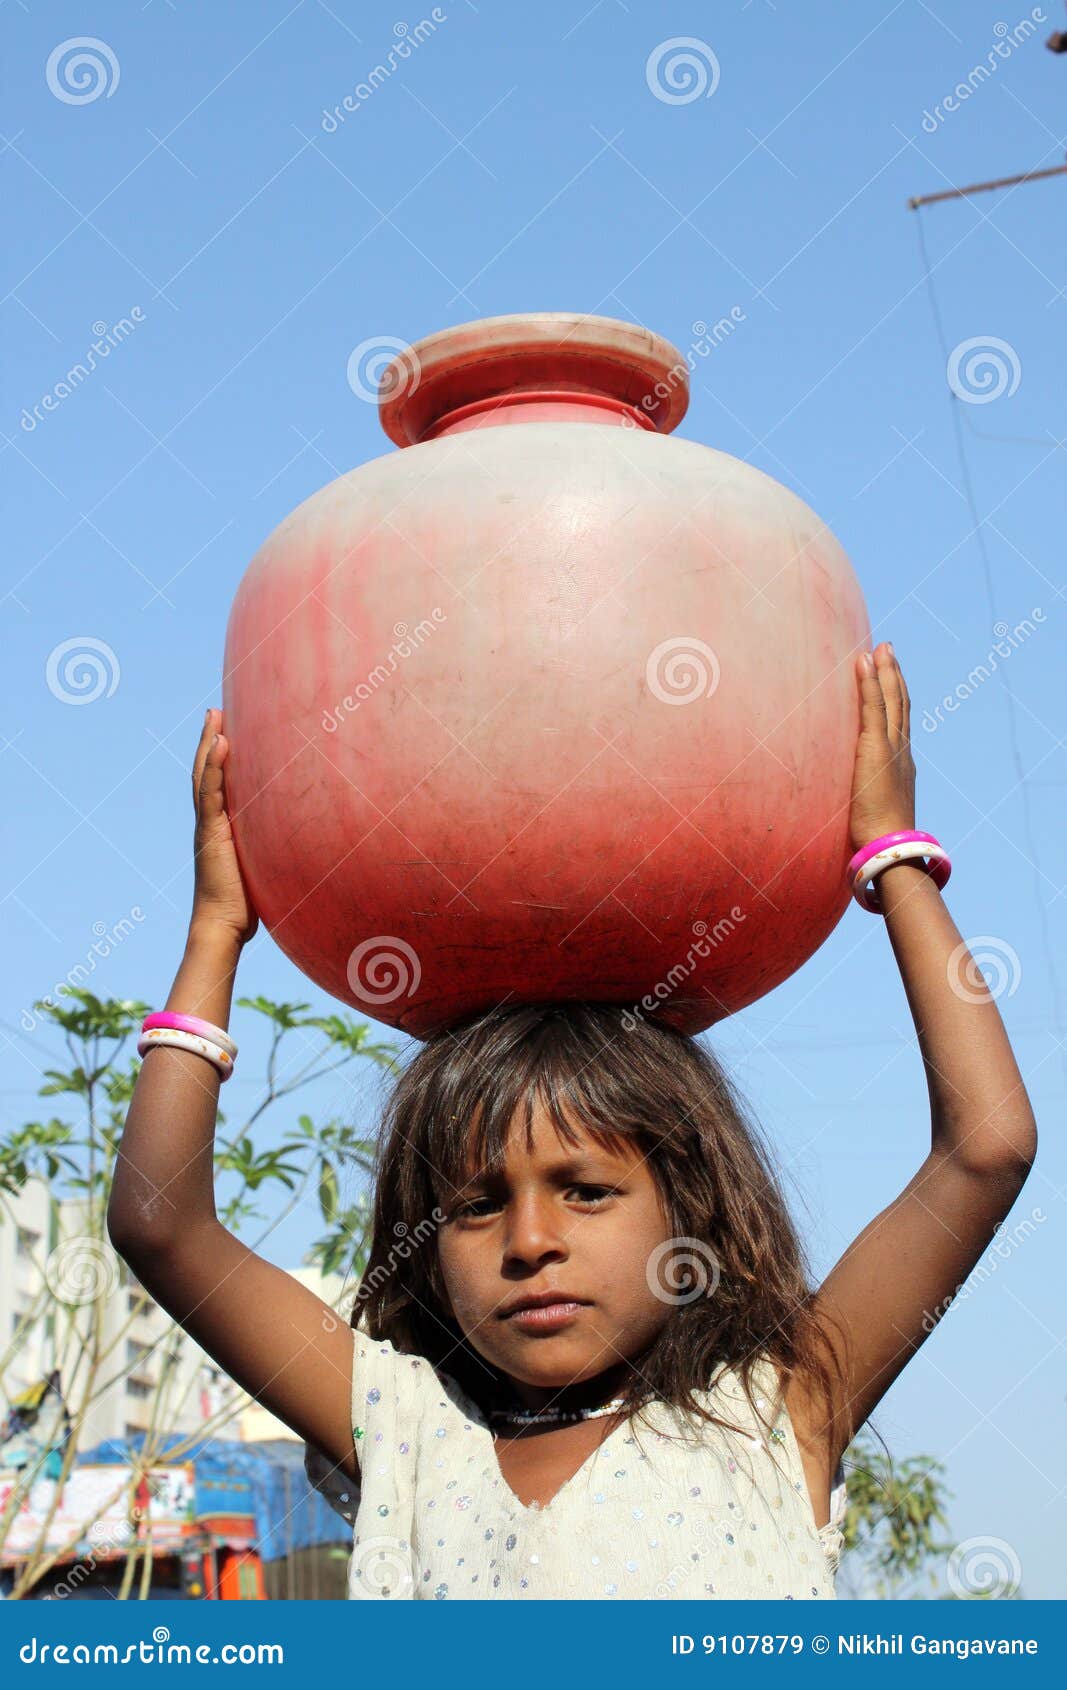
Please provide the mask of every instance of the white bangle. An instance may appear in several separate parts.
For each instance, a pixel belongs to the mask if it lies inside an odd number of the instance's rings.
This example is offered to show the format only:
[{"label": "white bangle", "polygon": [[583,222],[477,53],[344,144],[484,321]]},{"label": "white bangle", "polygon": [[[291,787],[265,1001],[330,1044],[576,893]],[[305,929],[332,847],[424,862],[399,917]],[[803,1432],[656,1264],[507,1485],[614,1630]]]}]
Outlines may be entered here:
[{"label": "white bangle", "polygon": [[207,1038],[175,1028],[151,1028],[138,1040],[137,1053],[143,1058],[149,1050],[157,1046],[165,1045],[191,1052],[209,1060],[220,1074],[223,1081],[229,1079],[233,1072],[233,1062],[229,1053]]}]

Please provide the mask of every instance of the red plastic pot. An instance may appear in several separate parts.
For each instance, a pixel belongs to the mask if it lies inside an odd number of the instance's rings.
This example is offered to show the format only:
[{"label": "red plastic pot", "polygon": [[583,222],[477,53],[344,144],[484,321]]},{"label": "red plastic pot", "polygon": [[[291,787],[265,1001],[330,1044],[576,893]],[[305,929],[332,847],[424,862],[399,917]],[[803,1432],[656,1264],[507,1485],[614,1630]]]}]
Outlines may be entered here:
[{"label": "red plastic pot", "polygon": [[847,906],[848,812],[859,711],[852,656],[870,632],[860,587],[841,547],[808,505],[755,467],[671,434],[688,406],[687,363],[669,343],[638,325],[551,312],[491,318],[435,333],[404,351],[385,374],[380,419],[399,449],[347,473],[305,501],[268,539],[239,584],[227,631],[223,705],[232,748],[227,794],[241,866],[265,928],[316,984],[377,1020],[422,1037],[493,1004],[580,999],[611,1001],[695,1033],[773,989],[820,947]]}]

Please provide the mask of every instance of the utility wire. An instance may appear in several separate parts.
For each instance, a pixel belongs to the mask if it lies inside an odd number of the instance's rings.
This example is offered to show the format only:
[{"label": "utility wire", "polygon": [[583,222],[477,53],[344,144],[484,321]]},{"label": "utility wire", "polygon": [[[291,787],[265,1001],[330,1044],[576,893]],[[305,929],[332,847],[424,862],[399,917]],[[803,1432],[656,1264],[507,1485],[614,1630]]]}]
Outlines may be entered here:
[{"label": "utility wire", "polygon": [[[1061,993],[1047,909],[1042,896],[1041,875],[1030,801],[1030,781],[1023,770],[1018,731],[1017,703],[1006,668],[998,670],[1008,701],[1009,747],[1021,794],[1025,837],[1033,872],[1038,914],[1052,991],[1052,1020],[1056,1033],[1063,1038],[1060,1010]],[[991,623],[996,621],[995,594],[992,570],[982,520],[979,516],[966,451],[966,438],[961,419],[959,396],[950,390],[951,410],[962,479],[973,528],[978,544]],[[922,209],[917,209],[916,218],[925,280],[943,360],[947,368],[951,350],[945,332],[926,244]],[[1061,1042],[1060,1054],[1067,1082],[1067,1050]]]}]

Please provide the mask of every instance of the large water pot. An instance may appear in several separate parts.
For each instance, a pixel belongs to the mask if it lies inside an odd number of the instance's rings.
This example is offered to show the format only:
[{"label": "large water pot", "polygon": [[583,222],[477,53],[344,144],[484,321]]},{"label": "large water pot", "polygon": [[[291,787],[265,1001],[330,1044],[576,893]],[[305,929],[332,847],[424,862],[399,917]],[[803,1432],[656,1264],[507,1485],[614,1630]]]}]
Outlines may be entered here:
[{"label": "large water pot", "polygon": [[435,333],[397,354],[382,378],[379,415],[397,449],[341,476],[308,499],[270,535],[242,578],[228,623],[223,704],[231,746],[227,792],[240,862],[264,926],[303,972],[337,999],[420,1038],[494,1004],[579,999],[610,1001],[694,1033],[755,1000],[791,975],[827,938],[847,906],[848,812],[859,712],[853,655],[870,634],[862,593],[843,549],[805,502],[752,465],[671,433],[688,406],[688,360],[650,330],[612,319],[546,312],[490,318]]}]

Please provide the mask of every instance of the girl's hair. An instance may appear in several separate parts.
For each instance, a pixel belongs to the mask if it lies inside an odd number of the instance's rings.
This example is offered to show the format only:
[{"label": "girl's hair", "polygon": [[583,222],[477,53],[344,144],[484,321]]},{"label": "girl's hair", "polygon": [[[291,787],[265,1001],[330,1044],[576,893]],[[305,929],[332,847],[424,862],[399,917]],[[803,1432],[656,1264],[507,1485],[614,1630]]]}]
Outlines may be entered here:
[{"label": "girl's hair", "polygon": [[758,1129],[712,1051],[685,1034],[603,1003],[564,1003],[492,1010],[427,1040],[402,1072],[386,1107],[379,1147],[372,1244],[350,1320],[452,1377],[477,1404],[508,1390],[499,1373],[467,1344],[449,1309],[435,1243],[439,1193],[461,1191],[473,1156],[480,1169],[500,1164],[512,1122],[523,1118],[529,1139],[535,1099],[539,1096],[562,1139],[574,1143],[576,1121],[600,1143],[629,1139],[644,1152],[669,1216],[675,1268],[690,1261],[710,1294],[683,1295],[665,1260],[670,1315],[620,1391],[634,1412],[653,1397],[725,1426],[693,1396],[707,1390],[719,1363],[736,1370],[752,1403],[752,1367],[761,1354],[817,1387],[828,1421],[838,1413],[841,1358],[813,1310],[813,1294],[798,1238]]}]

